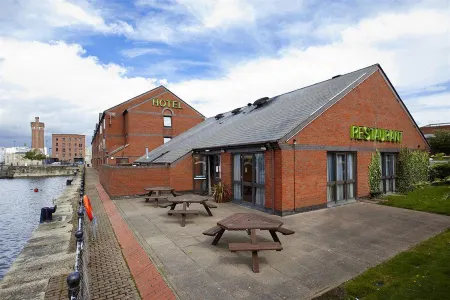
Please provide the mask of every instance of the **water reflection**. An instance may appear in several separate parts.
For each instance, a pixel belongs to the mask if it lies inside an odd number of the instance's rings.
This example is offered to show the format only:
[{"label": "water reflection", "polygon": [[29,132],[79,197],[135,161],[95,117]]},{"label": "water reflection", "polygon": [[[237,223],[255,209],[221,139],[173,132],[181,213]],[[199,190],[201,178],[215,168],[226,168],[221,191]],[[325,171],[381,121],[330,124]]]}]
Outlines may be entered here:
[{"label": "water reflection", "polygon": [[[51,206],[56,199],[65,188],[66,180],[71,177],[52,177],[48,178],[0,179],[0,279],[1,279],[22,249],[31,235],[34,229],[38,226],[40,217],[40,209],[45,206]],[[35,187],[39,189],[39,192],[34,192]]]}]

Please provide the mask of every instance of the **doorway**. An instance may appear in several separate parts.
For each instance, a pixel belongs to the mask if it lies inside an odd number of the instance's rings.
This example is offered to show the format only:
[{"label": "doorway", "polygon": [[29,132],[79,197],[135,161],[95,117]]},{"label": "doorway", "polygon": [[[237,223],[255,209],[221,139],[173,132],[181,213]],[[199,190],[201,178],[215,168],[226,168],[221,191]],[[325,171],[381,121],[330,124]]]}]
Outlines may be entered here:
[{"label": "doorway", "polygon": [[264,153],[253,153],[251,154],[235,154],[233,157],[233,189],[234,201],[238,202],[247,206],[263,207],[265,200],[265,174]]},{"label": "doorway", "polygon": [[219,154],[209,155],[196,154],[193,157],[194,192],[198,194],[205,195],[211,195],[213,186],[218,183],[221,179],[221,162]]}]

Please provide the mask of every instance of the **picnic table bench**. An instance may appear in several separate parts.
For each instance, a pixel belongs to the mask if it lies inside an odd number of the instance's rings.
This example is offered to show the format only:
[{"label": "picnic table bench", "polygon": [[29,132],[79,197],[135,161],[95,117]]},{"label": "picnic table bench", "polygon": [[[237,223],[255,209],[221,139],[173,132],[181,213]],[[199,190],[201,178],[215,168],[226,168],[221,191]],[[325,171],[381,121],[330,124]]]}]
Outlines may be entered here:
[{"label": "picnic table bench", "polygon": [[[169,200],[167,196],[161,196],[161,193],[165,192],[169,192],[175,197],[180,195],[176,193],[174,188],[161,186],[159,187],[153,187],[145,188],[144,190],[148,192],[145,196],[145,202],[147,202],[151,200],[153,200],[155,204],[155,206],[158,206],[159,202],[163,200],[165,201]],[[153,193],[155,194],[153,197]]]},{"label": "picnic table bench", "polygon": [[[164,208],[170,207],[168,214],[169,215],[177,214],[181,214],[181,226],[185,228],[186,215],[191,214],[199,215],[199,210],[190,210],[189,207],[190,204],[195,203],[202,204],[209,216],[213,216],[212,212],[211,212],[210,208],[217,208],[217,206],[211,203],[207,203],[208,199],[192,196],[186,195],[182,198],[179,197],[168,199],[168,202],[160,205],[160,207],[166,207]],[[182,204],[183,206],[182,210],[176,210],[175,208],[178,204]]]},{"label": "picnic table bench", "polygon": [[[229,249],[231,252],[244,251],[251,251],[252,255],[252,268],[255,273],[259,273],[259,264],[258,251],[273,250],[280,251],[283,249],[280,241],[277,235],[278,232],[284,235],[290,235],[296,232],[292,230],[281,227],[283,224],[282,222],[262,215],[250,213],[236,213],[218,222],[217,225],[203,232],[204,235],[215,236],[212,245],[217,245],[223,234],[226,230],[235,231],[247,231],[251,237],[251,243],[229,243]],[[256,237],[256,230],[268,230],[270,233],[274,242],[257,242]]]}]

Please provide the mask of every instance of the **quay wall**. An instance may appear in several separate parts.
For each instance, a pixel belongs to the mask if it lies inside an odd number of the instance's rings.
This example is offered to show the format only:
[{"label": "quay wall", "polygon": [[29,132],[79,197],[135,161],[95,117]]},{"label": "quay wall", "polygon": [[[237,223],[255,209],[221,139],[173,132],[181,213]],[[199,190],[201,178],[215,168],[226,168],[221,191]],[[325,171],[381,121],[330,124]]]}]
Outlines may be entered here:
[{"label": "quay wall", "polygon": [[39,166],[4,166],[1,168],[2,170],[0,173],[0,178],[20,178],[39,177],[62,176],[69,176],[73,175],[80,168],[71,166],[56,166],[43,165]]},{"label": "quay wall", "polygon": [[[73,178],[72,185],[68,186],[56,200],[57,209],[53,216],[53,221],[48,223],[42,223],[36,228],[29,240],[8,271],[0,282],[0,299],[48,299],[49,295],[59,295],[54,299],[65,299],[67,296],[67,288],[65,282],[67,275],[72,272],[75,260],[75,250],[73,238],[74,225],[77,226],[76,211],[76,207],[79,197],[79,190],[81,182],[81,172]],[[40,215],[40,210],[35,212]]]}]

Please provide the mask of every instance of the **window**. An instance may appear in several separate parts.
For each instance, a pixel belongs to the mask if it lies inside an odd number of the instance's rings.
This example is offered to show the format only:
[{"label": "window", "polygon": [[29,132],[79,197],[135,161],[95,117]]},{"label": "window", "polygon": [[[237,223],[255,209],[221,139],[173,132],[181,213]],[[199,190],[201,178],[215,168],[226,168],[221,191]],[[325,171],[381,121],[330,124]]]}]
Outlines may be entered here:
[{"label": "window", "polygon": [[63,148],[62,151],[63,152],[67,152],[65,150],[67,149]]},{"label": "window", "polygon": [[65,141],[65,138],[62,138],[62,141]]},{"label": "window", "polygon": [[80,149],[82,146],[82,144],[79,144]]},{"label": "window", "polygon": [[169,141],[173,138],[169,137],[164,137],[164,143],[170,142]]},{"label": "window", "polygon": [[396,188],[396,166],[397,158],[395,153],[382,153],[381,155],[382,171],[382,178],[380,184],[380,188],[383,193],[395,192]]},{"label": "window", "polygon": [[355,186],[356,182],[355,177],[355,172],[356,168],[355,163],[355,153],[337,153],[327,153],[327,202],[337,202],[345,200],[354,199],[355,197]]},{"label": "window", "polygon": [[56,141],[58,141],[58,138],[56,138]]},{"label": "window", "polygon": [[56,146],[58,146],[58,143],[56,143]]},{"label": "window", "polygon": [[124,157],[119,157],[121,158],[116,158],[116,163],[119,164],[127,164],[129,163],[129,159]]},{"label": "window", "polygon": [[56,148],[56,151],[58,151],[58,148]]},{"label": "window", "polygon": [[170,116],[164,116],[164,127],[172,127],[172,117]]}]

